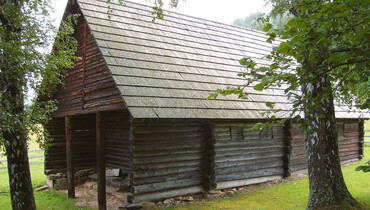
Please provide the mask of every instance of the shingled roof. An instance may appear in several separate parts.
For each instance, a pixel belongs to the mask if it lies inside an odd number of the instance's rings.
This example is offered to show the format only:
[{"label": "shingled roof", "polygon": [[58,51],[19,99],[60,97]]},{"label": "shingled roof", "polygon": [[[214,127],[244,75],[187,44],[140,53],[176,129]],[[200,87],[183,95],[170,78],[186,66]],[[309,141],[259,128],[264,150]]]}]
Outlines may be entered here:
[{"label": "shingled roof", "polygon": [[[267,65],[268,61],[261,59],[271,51],[272,45],[265,41],[267,37],[262,32],[192,17],[172,12],[165,12],[165,19],[152,22],[151,7],[135,3],[127,2],[121,5],[114,1],[109,4],[113,12],[109,18],[107,14],[108,6],[105,0],[79,0],[78,3],[104,58],[106,63],[127,107],[134,118],[174,118],[251,119],[263,118],[261,114],[269,109],[265,106],[265,102],[276,102],[275,109],[284,110],[278,114],[280,117],[287,116],[292,106],[285,95],[282,86],[261,92],[247,87],[245,91],[250,93],[248,100],[239,100],[236,96],[220,97],[215,100],[206,100],[212,90],[229,86],[244,85],[246,81],[236,75],[243,70],[238,61],[243,57],[251,57],[260,65]],[[361,112],[349,113],[337,106],[337,118],[356,118],[360,116]]]}]

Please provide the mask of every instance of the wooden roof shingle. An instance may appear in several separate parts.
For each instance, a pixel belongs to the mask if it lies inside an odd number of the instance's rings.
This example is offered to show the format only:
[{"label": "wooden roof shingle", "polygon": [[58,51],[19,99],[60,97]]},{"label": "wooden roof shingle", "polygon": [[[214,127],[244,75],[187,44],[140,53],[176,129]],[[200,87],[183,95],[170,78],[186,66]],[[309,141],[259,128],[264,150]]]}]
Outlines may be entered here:
[{"label": "wooden roof shingle", "polygon": [[[255,90],[251,87],[246,87],[246,92],[250,93],[249,100],[241,100],[234,96],[220,97],[215,100],[205,100],[211,91],[229,86],[244,85],[245,81],[237,76],[242,69],[238,61],[244,57],[251,57],[260,65],[269,65],[268,61],[261,58],[271,51],[272,45],[266,42],[267,37],[261,32],[201,19],[166,11],[164,20],[158,20],[152,22],[151,7],[125,1],[122,6],[113,1],[109,4],[113,12],[109,18],[107,14],[108,6],[105,0],[79,0],[78,3],[102,53],[106,63],[129,110],[134,118],[170,118],[253,119],[263,118],[262,113],[269,110],[264,103],[272,101],[276,103],[275,109],[282,109],[277,115],[281,117],[287,116],[292,106],[285,95],[282,86],[260,92]],[[342,108],[337,109],[337,118],[356,118],[365,113],[358,112],[348,113]]]}]

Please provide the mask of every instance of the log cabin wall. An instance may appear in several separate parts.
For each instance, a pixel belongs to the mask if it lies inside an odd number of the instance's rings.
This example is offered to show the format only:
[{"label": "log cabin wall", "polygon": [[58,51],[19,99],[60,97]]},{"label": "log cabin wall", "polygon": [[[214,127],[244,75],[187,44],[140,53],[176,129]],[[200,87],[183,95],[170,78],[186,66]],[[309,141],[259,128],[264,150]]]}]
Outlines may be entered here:
[{"label": "log cabin wall", "polygon": [[359,128],[360,122],[357,120],[338,120],[338,134],[339,150],[341,162],[342,164],[348,162],[356,161],[360,159],[361,159],[361,155],[362,145],[361,145]]},{"label": "log cabin wall", "polygon": [[[120,168],[123,172],[128,173],[129,171],[129,141],[128,143],[129,114],[127,110],[123,111],[104,112],[103,114],[105,123],[104,138],[106,142],[106,155],[107,167]],[[95,114],[91,114],[89,115],[80,115],[72,117],[73,141],[73,155],[75,170],[90,168],[95,168],[96,164],[96,141]],[[45,156],[45,173],[50,174],[62,172],[66,172],[66,143],[65,122],[65,118],[53,118],[46,126],[50,133],[50,136],[53,140]]]},{"label": "log cabin wall", "polygon": [[291,174],[295,174],[299,173],[303,170],[307,170],[307,163],[306,146],[305,139],[304,141],[305,135],[304,130],[300,128],[300,124],[294,123],[292,123],[291,130],[291,151],[290,158],[289,163],[290,161],[290,167],[289,169]]},{"label": "log cabin wall", "polygon": [[80,115],[72,117],[72,132],[73,138],[72,143],[73,157],[74,167],[76,171],[80,169],[85,169],[96,168],[96,118],[95,114],[91,114],[87,115]]},{"label": "log cabin wall", "polygon": [[211,180],[209,176],[211,165],[212,154],[210,144],[211,138],[209,126],[201,121],[185,120],[134,120],[132,130],[132,153],[131,194],[128,199],[130,203],[148,200],[155,200],[182,195],[198,193],[209,188]]},{"label": "log cabin wall", "polygon": [[247,130],[252,127],[254,123],[247,123],[241,121],[237,122],[222,122],[214,124],[212,130],[213,137],[215,142],[214,147],[215,152],[214,161],[215,180],[217,185],[217,189],[222,189],[258,183],[282,178],[284,174],[284,150],[285,146],[284,137],[284,126],[275,126],[266,128],[261,132],[251,131]]},{"label": "log cabin wall", "polygon": [[66,170],[66,140],[65,123],[65,119],[63,118],[54,118],[46,125],[45,126],[48,131],[49,131],[50,137],[52,140],[48,149],[46,153],[45,154],[45,175],[63,172],[67,171]]},{"label": "log cabin wall", "polygon": [[[361,133],[360,122],[357,120],[337,120],[338,134],[338,140],[339,152],[342,165],[347,162],[355,161],[361,159],[362,152]],[[306,144],[304,138],[304,131],[298,127],[301,125],[294,123],[292,130],[292,142],[290,158],[290,169],[293,175],[299,173],[303,172],[307,169]]]},{"label": "log cabin wall", "polygon": [[74,38],[78,41],[78,45],[76,55],[82,59],[77,61],[76,60],[72,69],[69,69],[64,81],[64,85],[60,86],[54,98],[58,100],[58,110],[52,115],[56,117],[75,114],[81,114],[82,111],[88,112],[92,112],[103,108],[106,109],[124,104],[120,93],[107,66],[94,37],[91,33],[90,29],[83,15],[80,15],[75,30]]},{"label": "log cabin wall", "polygon": [[[75,171],[83,169],[96,168],[96,139],[95,116],[93,113],[88,115],[81,115],[72,117],[72,135],[73,162]],[[50,136],[53,140],[45,156],[45,174],[51,174],[55,173],[66,172],[66,143],[65,122],[65,118],[54,118],[45,126],[49,130]]]},{"label": "log cabin wall", "polygon": [[104,120],[104,139],[106,143],[106,166],[114,168],[120,168],[123,172],[128,174],[130,169],[129,160],[130,156],[129,141],[129,113],[126,109],[121,111],[104,112],[103,118]]}]

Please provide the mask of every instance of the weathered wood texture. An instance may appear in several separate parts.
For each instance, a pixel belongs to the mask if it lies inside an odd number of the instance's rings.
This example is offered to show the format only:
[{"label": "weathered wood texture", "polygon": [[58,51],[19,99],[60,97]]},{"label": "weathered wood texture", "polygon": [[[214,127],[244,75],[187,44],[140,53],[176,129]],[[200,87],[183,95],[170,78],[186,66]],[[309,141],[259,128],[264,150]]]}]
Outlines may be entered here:
[{"label": "weathered wood texture", "polygon": [[215,179],[218,189],[226,187],[236,187],[239,182],[235,182],[234,186],[223,183],[238,180],[244,180],[258,178],[275,177],[282,178],[284,174],[284,126],[274,126],[269,128],[265,128],[262,132],[251,131],[247,130],[254,124],[247,124],[240,121],[238,122],[222,123],[218,123],[213,126],[213,135],[215,140],[215,144],[214,148],[215,152],[214,161]]},{"label": "weathered wood texture", "polygon": [[[129,153],[128,130],[128,122],[129,114],[127,110],[121,111],[104,112],[105,131],[103,134],[106,145],[106,161],[107,167],[120,168],[123,172],[128,173],[129,171]],[[73,116],[72,120],[75,125],[73,131],[73,136],[74,140],[73,147],[73,151],[75,151],[74,164],[76,170],[95,167],[95,161],[96,157],[95,152],[96,145],[95,141],[96,137],[95,136],[96,131],[95,126],[95,115],[89,115]],[[46,126],[53,140],[45,156],[45,173],[49,174],[61,172],[66,172],[66,146],[65,123],[64,118],[53,118]]]},{"label": "weathered wood texture", "polygon": [[[79,116],[75,116],[70,119],[73,125],[72,133],[73,137],[72,150],[75,151],[73,156],[73,160],[74,166],[75,171],[82,169],[91,168],[95,168],[96,164],[96,142],[95,115],[83,115]],[[45,126],[49,129],[50,137],[54,139],[51,144],[45,157],[45,173],[49,174],[61,172],[66,172],[66,138],[64,124],[64,118],[54,118]]]},{"label": "weathered wood texture", "polygon": [[357,120],[355,121],[339,121],[338,124],[338,132],[339,150],[340,158],[342,163],[348,161],[359,160],[361,155],[361,150],[360,146],[361,144],[360,140],[359,125],[359,121]]},{"label": "weathered wood texture", "polygon": [[96,152],[97,160],[97,170],[98,192],[98,202],[99,210],[105,210],[107,209],[106,202],[106,155],[105,142],[103,137],[104,129],[104,117],[103,117],[101,112],[97,112],[96,115],[96,142],[97,148]]},{"label": "weathered wood texture", "polygon": [[290,170],[293,174],[296,172],[307,169],[307,161],[306,148],[306,144],[304,139],[305,137],[304,130],[300,129],[300,125],[296,123],[293,123],[291,127],[291,145],[290,166]]},{"label": "weathered wood texture", "polygon": [[65,123],[65,119],[63,118],[53,118],[53,119],[49,121],[49,123],[44,127],[49,131],[50,135],[50,138],[53,139],[46,153],[45,154],[45,174],[49,174],[61,172],[66,172],[66,142]]},{"label": "weathered wood texture", "polygon": [[68,198],[74,198],[75,196],[74,172],[73,149],[73,137],[72,133],[73,129],[73,125],[71,121],[71,117],[66,115],[65,120],[66,142],[66,149],[67,169],[67,174],[68,194]]},{"label": "weathered wood texture", "polygon": [[116,106],[123,103],[121,95],[108,69],[93,35],[92,35],[88,26],[82,15],[79,18],[78,24],[75,29],[75,33],[74,37],[78,42],[78,46],[76,54],[82,60],[75,61],[74,68],[68,69],[68,73],[65,79],[64,85],[61,85],[54,97],[59,102],[57,111],[52,115],[57,116],[63,116],[78,113],[84,111],[94,112],[93,111]]},{"label": "weathered wood texture", "polygon": [[122,111],[106,112],[104,114],[105,122],[105,126],[104,139],[106,143],[106,155],[107,167],[119,168],[125,173],[129,173],[130,168],[129,161],[130,152],[129,147],[129,141],[128,137],[129,133],[129,114],[127,110]]},{"label": "weathered wood texture", "polygon": [[74,155],[74,163],[77,168],[96,168],[96,134],[95,113],[90,115],[85,115],[77,116],[73,117],[73,121],[74,127],[73,131],[74,139],[73,150],[76,151]]},{"label": "weathered wood texture", "polygon": [[132,194],[129,198],[129,202],[139,202],[145,200],[157,200],[178,195],[184,195],[184,192],[189,193],[199,193],[204,189],[209,187],[210,179],[210,157],[212,157],[212,153],[209,148],[209,143],[211,140],[210,130],[207,125],[199,121],[183,120],[149,120],[143,121],[134,119],[132,133],[132,147],[133,152],[132,159],[131,189],[130,190]]},{"label": "weathered wood texture", "polygon": [[[280,44],[278,39],[272,44],[266,43],[267,36],[262,32],[200,19],[175,13],[166,13],[164,21],[152,22],[152,7],[125,1],[121,6],[118,1],[110,1],[109,6],[114,12],[108,17],[106,0],[79,0],[78,4],[96,39],[100,49],[126,104],[134,118],[147,118],[230,119],[267,119],[261,114],[271,109],[266,109],[265,102],[275,102],[274,110],[280,110],[277,117],[288,117],[291,112],[292,104],[284,93],[285,84],[262,91],[256,91],[250,86],[244,87],[244,91],[249,93],[248,100],[238,100],[236,95],[225,98],[220,97],[215,100],[205,100],[210,91],[219,88],[234,87],[245,84],[245,80],[237,76],[240,71],[239,58],[244,57],[250,57],[261,66],[270,65],[271,61],[263,58],[270,53],[272,46]],[[346,113],[350,109],[342,107],[336,107],[336,115],[340,118],[358,118],[361,114],[370,116],[365,111],[357,110],[356,112]],[[68,7],[73,7],[70,3]]]},{"label": "weathered wood texture", "polygon": [[[340,158],[342,163],[349,161],[361,159],[361,154],[362,148],[360,132],[361,128],[358,120],[337,120],[338,132],[338,142]],[[299,128],[299,124],[293,124],[292,131],[292,143],[290,159],[291,164],[290,169],[293,173],[296,172],[307,169],[306,148],[306,144],[304,140],[304,131]]]},{"label": "weathered wood texture", "polygon": [[358,128],[359,136],[359,159],[363,159],[364,157],[364,141],[365,135],[364,124],[364,120],[360,120],[359,123],[359,130]]}]

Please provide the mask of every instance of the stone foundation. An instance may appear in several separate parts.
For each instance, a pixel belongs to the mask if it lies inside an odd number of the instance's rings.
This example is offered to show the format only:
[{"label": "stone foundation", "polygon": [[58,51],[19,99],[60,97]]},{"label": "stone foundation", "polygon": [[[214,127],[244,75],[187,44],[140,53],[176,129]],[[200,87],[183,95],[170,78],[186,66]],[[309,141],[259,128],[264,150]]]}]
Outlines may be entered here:
[{"label": "stone foundation", "polygon": [[[47,175],[46,180],[47,178],[47,180],[46,184],[51,188],[57,190],[66,190],[68,189],[67,180],[67,174],[65,173],[59,173],[55,174]],[[85,169],[87,170],[83,170],[75,172],[75,184],[76,186],[84,184],[88,179],[89,176],[96,173],[97,172],[93,169]]]}]

